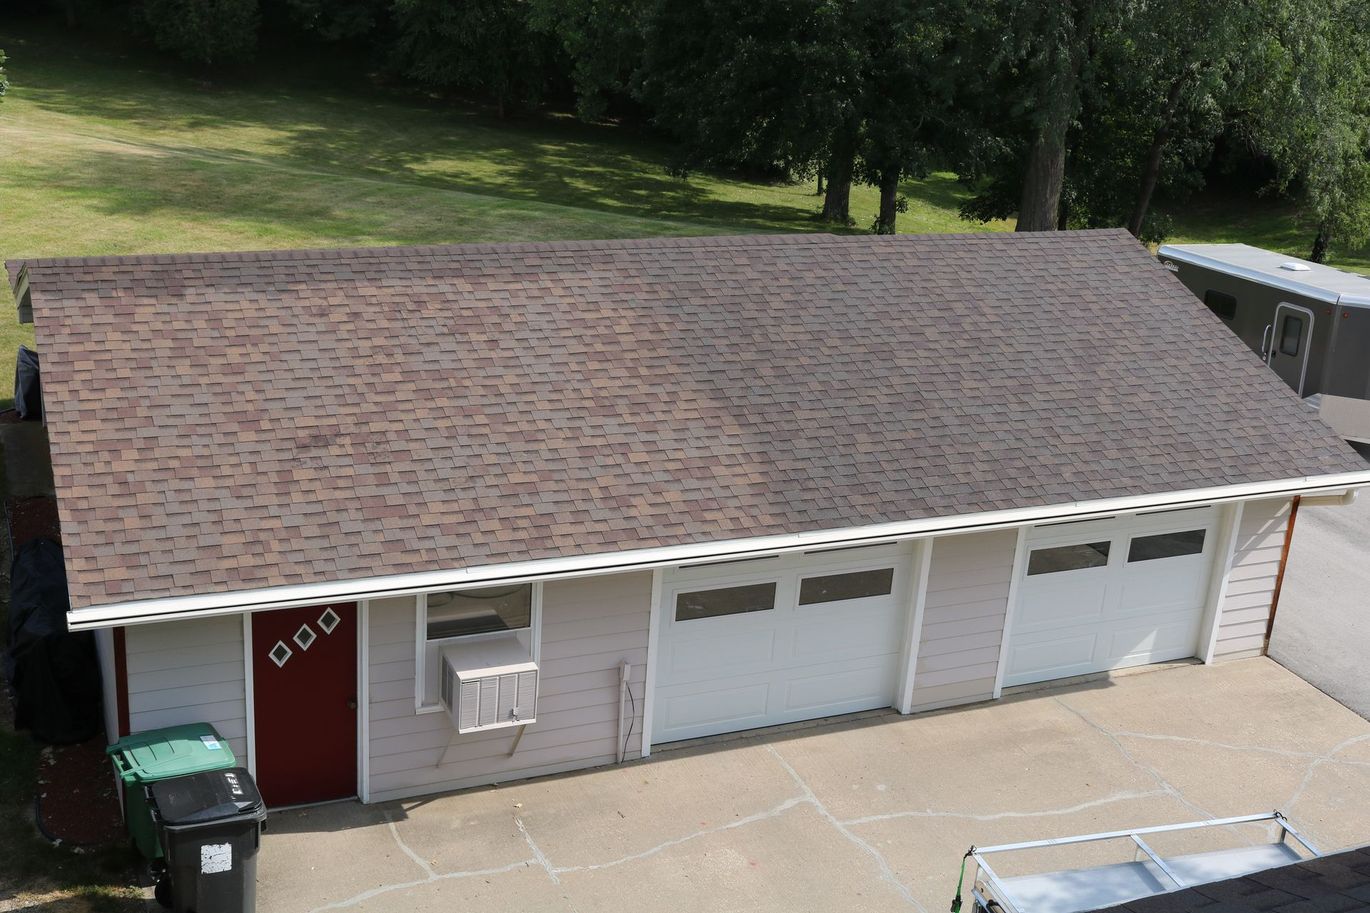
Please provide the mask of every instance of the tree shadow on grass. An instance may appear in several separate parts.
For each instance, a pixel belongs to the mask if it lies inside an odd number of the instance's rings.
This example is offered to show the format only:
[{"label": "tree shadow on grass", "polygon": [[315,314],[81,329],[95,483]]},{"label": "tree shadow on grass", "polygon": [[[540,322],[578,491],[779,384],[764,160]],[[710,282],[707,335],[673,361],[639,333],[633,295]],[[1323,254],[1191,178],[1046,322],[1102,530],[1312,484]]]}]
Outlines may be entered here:
[{"label": "tree shadow on grass", "polygon": [[[559,205],[643,218],[703,222],[734,230],[803,231],[823,227],[813,219],[819,201],[804,187],[769,187],[712,175],[681,179],[668,174],[669,147],[621,128],[583,124],[570,118],[551,116],[497,121],[474,110],[408,97],[331,93],[309,86],[203,88],[188,78],[138,65],[137,61],[83,56],[42,36],[11,48],[14,94],[42,111],[74,118],[88,129],[170,149],[256,157],[295,168],[324,170],[420,184],[517,201]],[[793,204],[751,197],[789,194]]]}]

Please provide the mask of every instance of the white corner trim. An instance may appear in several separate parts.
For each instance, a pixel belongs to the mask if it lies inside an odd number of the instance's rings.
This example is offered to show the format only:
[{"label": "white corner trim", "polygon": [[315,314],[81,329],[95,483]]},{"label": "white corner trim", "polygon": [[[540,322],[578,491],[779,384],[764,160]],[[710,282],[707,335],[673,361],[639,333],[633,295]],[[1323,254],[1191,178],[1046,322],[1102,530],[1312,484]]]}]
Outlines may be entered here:
[{"label": "white corner trim", "polygon": [[337,602],[404,596],[447,589],[589,576],[668,566],[699,560],[730,560],[831,547],[856,546],[880,541],[914,539],[936,534],[960,534],[1012,528],[1056,520],[1093,518],[1152,509],[1176,509],[1249,499],[1325,493],[1370,485],[1370,470],[1355,472],[1088,501],[796,533],[622,551],[357,579],[141,600],[75,609],[66,614],[70,631]]},{"label": "white corner trim", "polygon": [[1227,506],[1227,514],[1222,524],[1222,534],[1216,551],[1205,618],[1206,625],[1202,651],[1199,656],[1206,665],[1214,661],[1222,614],[1236,552],[1244,510],[1244,501]]},{"label": "white corner trim", "polygon": [[1018,530],[1003,628],[994,684],[993,699],[1000,699],[1002,692],[1010,643],[1010,634],[1016,613],[1021,581],[1025,573],[1027,537],[1031,526],[1021,526]]},{"label": "white corner trim", "polygon": [[257,776],[255,722],[255,682],[254,678],[252,616],[250,612],[244,612],[242,616],[242,628],[244,663],[245,707],[245,723],[247,751],[245,766],[253,777]]},{"label": "white corner trim", "polygon": [[909,618],[904,649],[904,665],[901,677],[896,708],[900,714],[910,714],[916,680],[917,661],[919,656],[930,569],[936,538],[930,537],[916,541],[914,553],[910,557],[911,579],[909,583],[911,592]]},{"label": "white corner trim", "polygon": [[427,593],[418,593],[415,600],[415,656],[414,695],[415,713],[435,712],[442,708],[424,704],[426,677],[426,640]]},{"label": "white corner trim", "polygon": [[370,636],[369,615],[369,601],[363,600],[358,603],[356,624],[358,673],[358,798],[364,805],[370,801],[369,736],[369,643]]},{"label": "white corner trim", "polygon": [[640,757],[645,758],[650,757],[652,742],[652,733],[657,671],[659,659],[658,639],[661,628],[661,619],[664,570],[659,567],[652,570],[652,574],[646,666],[644,673],[645,684],[644,688],[643,729],[641,736]]}]

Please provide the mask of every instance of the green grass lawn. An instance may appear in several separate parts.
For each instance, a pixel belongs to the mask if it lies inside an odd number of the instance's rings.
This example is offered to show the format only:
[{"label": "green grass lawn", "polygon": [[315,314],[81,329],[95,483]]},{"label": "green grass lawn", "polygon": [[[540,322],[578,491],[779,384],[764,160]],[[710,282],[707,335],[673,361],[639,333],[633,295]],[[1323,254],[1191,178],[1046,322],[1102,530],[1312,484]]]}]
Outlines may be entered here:
[{"label": "green grass lawn", "polygon": [[[764,184],[704,173],[680,179],[668,174],[669,149],[629,128],[585,125],[562,115],[498,120],[468,107],[366,88],[364,78],[330,81],[295,73],[258,71],[215,85],[138,52],[106,48],[47,28],[0,26],[0,45],[10,57],[11,91],[0,108],[0,258],[222,249],[801,231],[820,230],[813,185]],[[1240,239],[1296,254],[1305,253],[1311,233],[1295,224],[1286,203],[1246,200],[1204,200],[1187,210],[1177,235],[1184,240]],[[1012,223],[966,224],[955,212],[966,191],[951,174],[939,173],[904,186],[911,208],[898,221],[904,232],[1007,230]],[[6,291],[0,321],[0,398],[7,394],[15,345],[31,339],[31,329],[15,324]],[[874,188],[853,189],[853,215],[859,229],[871,223],[878,205]],[[1370,270],[1370,254],[1362,252],[1341,262]]]}]

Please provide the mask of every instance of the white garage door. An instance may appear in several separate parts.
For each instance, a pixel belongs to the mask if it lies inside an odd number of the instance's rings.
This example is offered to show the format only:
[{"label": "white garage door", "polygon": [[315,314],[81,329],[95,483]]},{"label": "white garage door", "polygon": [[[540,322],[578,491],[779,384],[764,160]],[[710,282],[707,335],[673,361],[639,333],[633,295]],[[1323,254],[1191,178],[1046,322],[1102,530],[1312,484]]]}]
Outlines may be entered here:
[{"label": "white garage door", "polygon": [[1027,541],[1027,558],[1018,583],[1018,602],[1012,623],[1004,685],[1015,685],[1196,656],[1215,544],[1215,509],[1207,508],[1133,517],[1055,525],[1032,530]]},{"label": "white garage door", "polygon": [[654,744],[893,705],[902,661],[908,601],[909,547],[879,546],[669,570],[664,574],[653,717]]}]

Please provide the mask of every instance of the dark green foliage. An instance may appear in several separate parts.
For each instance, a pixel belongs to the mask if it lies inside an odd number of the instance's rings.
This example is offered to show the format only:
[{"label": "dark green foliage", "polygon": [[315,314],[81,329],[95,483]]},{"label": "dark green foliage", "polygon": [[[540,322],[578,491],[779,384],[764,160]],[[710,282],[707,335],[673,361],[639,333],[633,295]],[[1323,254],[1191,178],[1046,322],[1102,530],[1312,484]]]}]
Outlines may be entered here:
[{"label": "dark green foliage", "polygon": [[392,12],[396,34],[393,55],[397,68],[406,75],[427,85],[485,94],[495,102],[502,115],[512,107],[537,105],[545,97],[557,59],[555,43],[544,33],[533,30],[530,18],[531,5],[523,0],[394,0]]},{"label": "dark green foliage", "polygon": [[257,0],[143,0],[139,10],[140,21],[155,45],[189,63],[207,66],[244,62],[251,58],[256,48],[259,17]]},{"label": "dark green foliage", "polygon": [[388,16],[390,0],[284,0],[284,4],[293,20],[310,33],[328,42],[368,37],[382,37],[374,34],[381,29]]},{"label": "dark green foliage", "polygon": [[530,24],[536,31],[551,36],[570,65],[569,77],[575,91],[578,115],[592,121],[628,104],[631,86],[640,69],[644,52],[646,27],[652,8],[651,0],[531,0]]}]

